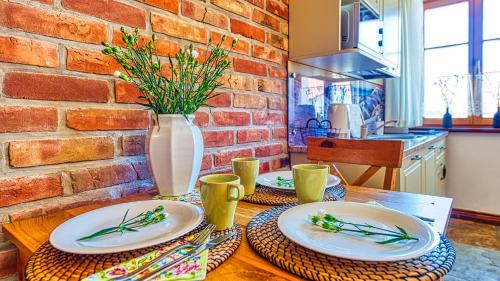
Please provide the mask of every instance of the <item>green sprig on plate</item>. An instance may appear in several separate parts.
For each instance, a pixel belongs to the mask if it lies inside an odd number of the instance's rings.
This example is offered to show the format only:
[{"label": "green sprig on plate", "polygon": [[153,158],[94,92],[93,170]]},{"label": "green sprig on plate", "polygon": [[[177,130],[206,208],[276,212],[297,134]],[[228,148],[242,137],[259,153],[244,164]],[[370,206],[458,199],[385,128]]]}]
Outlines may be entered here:
[{"label": "green sprig on plate", "polygon": [[339,219],[330,214],[319,211],[317,215],[313,215],[309,216],[310,223],[320,227],[324,230],[336,233],[343,232],[360,234],[366,236],[381,236],[392,237],[382,241],[375,241],[379,244],[390,244],[402,241],[419,240],[419,239],[410,235],[406,230],[399,226],[395,226],[397,230],[378,227],[366,223],[362,224],[347,222]]},{"label": "green sprig on plate", "polygon": [[276,179],[276,186],[280,187],[293,188],[294,188],[294,183],[293,179],[286,179],[280,176],[279,175]]},{"label": "green sprig on plate", "polygon": [[87,236],[80,238],[76,241],[86,241],[91,240],[95,238],[114,233],[135,232],[139,231],[137,229],[143,228],[149,225],[155,224],[165,220],[168,216],[168,214],[164,213],[164,206],[160,205],[151,211],[147,211],[143,212],[136,216],[132,218],[127,220],[129,210],[126,211],[120,224],[116,226],[108,228],[103,229],[96,232]]}]

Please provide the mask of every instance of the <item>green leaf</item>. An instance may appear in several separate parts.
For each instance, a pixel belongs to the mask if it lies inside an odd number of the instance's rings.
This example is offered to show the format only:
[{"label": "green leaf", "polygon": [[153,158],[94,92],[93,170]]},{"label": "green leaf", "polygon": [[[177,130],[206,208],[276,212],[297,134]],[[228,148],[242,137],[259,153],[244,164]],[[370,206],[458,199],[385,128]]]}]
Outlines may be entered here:
[{"label": "green leaf", "polygon": [[402,233],[406,235],[408,235],[408,234],[403,228],[396,225],[395,226],[397,229],[398,227],[398,230]]}]

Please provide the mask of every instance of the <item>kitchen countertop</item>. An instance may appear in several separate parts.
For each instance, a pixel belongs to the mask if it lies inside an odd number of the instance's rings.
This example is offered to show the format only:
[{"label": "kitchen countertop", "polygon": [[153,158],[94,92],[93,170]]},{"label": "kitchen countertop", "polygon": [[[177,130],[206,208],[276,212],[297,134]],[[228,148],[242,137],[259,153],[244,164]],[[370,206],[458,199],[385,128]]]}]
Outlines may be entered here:
[{"label": "kitchen countertop", "polygon": [[[426,133],[423,138],[413,139],[404,139],[404,152],[405,156],[412,154],[414,152],[419,150],[424,147],[428,145],[436,142],[440,140],[448,135],[448,131],[437,131],[437,130],[430,133]],[[289,145],[289,152],[294,153],[306,153],[307,149],[307,145]],[[417,131],[409,131],[412,133],[418,134]],[[422,129],[418,131],[423,131]],[[391,140],[396,140],[395,138]]]}]

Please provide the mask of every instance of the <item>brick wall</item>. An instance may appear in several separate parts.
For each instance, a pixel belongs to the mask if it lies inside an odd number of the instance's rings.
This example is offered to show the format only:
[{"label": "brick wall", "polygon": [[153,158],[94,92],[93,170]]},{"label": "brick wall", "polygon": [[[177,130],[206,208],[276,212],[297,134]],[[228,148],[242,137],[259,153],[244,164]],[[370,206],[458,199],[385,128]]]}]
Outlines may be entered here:
[{"label": "brick wall", "polygon": [[95,200],[102,200],[154,189],[144,153],[145,134],[149,123],[149,114],[133,103],[137,100],[137,90],[127,84],[115,80],[111,75],[118,67],[116,62],[100,53],[102,40],[120,43],[120,26],[137,27],[145,34],[158,33],[158,55],[167,56],[192,42],[200,48],[211,38],[217,42],[223,34],[229,35],[226,47],[234,37],[240,39],[232,55],[233,65],[220,96],[209,102],[215,109],[202,108],[196,115],[196,122],[202,128],[206,148],[202,172],[228,171],[231,157],[255,155],[262,159],[261,170],[268,171],[286,165],[286,68],[288,41],[288,9],[286,0],[137,0],[37,0],[0,1],[0,224],[11,221],[74,206]]}]

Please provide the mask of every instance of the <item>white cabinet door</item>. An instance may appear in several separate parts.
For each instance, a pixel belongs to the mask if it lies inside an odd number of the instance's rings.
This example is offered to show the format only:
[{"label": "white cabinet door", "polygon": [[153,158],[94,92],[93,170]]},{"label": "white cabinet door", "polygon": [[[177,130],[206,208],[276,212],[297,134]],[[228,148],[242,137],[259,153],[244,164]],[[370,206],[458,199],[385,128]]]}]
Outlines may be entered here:
[{"label": "white cabinet door", "polygon": [[401,171],[400,180],[400,190],[405,192],[416,193],[422,193],[423,181],[422,183],[423,175],[422,160],[421,156],[417,155],[412,157],[411,164]]},{"label": "white cabinet door", "polygon": [[422,189],[422,193],[430,195],[438,195],[437,188],[436,183],[437,185],[436,176],[436,160],[434,148],[430,148],[427,152],[422,159],[423,171],[422,175],[423,177],[422,182],[423,184]]}]

